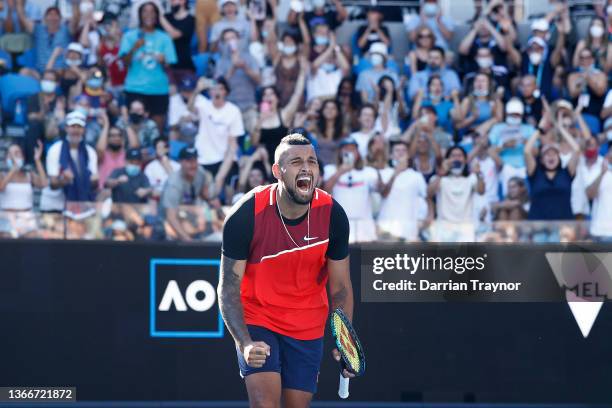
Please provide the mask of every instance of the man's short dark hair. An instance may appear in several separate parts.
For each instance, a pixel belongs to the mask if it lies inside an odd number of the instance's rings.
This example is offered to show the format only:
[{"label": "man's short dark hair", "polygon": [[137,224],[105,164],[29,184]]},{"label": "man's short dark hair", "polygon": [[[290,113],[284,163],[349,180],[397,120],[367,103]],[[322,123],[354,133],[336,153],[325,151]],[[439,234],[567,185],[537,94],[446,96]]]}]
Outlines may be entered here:
[{"label": "man's short dark hair", "polygon": [[438,46],[435,46],[430,49],[430,52],[435,51],[440,52],[443,58],[444,58],[446,54],[444,49],[442,47]]},{"label": "man's short dark hair", "polygon": [[274,158],[275,163],[279,163],[280,157],[285,149],[286,146],[306,146],[311,145],[311,141],[303,135],[298,133],[293,133],[282,138],[275,150]]},{"label": "man's short dark hair", "polygon": [[220,37],[223,41],[225,34],[232,32],[236,34],[239,39],[240,37],[240,33],[234,28],[231,27],[224,29],[221,34]]},{"label": "man's short dark hair", "polygon": [[166,144],[166,146],[169,146],[169,141],[167,137],[163,136],[159,136],[154,139],[152,144],[153,148],[156,148],[158,144],[162,142]]},{"label": "man's short dark hair", "polygon": [[221,85],[225,88],[227,94],[231,93],[231,89],[225,77],[221,76],[216,79],[216,82]]}]

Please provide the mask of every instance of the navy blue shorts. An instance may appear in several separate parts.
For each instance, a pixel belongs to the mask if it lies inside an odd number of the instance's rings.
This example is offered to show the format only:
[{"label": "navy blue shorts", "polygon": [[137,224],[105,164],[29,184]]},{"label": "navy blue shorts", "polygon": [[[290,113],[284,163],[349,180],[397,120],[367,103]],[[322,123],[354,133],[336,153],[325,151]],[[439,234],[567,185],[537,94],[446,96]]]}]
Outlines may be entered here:
[{"label": "navy blue shorts", "polygon": [[270,346],[270,354],[261,368],[254,368],[247,365],[241,352],[237,349],[238,362],[241,376],[245,377],[251,374],[262,372],[280,372],[282,388],[294,389],[312,393],[316,393],[319,370],[323,352],[323,338],[312,340],[300,340],[279,334],[261,326],[246,325],[253,341],[262,341]]}]

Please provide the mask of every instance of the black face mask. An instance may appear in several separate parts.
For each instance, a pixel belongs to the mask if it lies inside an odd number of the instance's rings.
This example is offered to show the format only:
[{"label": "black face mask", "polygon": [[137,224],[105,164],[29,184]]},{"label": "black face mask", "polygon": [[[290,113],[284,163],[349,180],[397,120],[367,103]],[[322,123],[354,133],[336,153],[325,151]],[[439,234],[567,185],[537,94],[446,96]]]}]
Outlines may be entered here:
[{"label": "black face mask", "polygon": [[122,149],[122,145],[120,144],[108,144],[108,147],[111,151],[116,152],[120,151]]},{"label": "black face mask", "polygon": [[174,14],[178,13],[180,11],[181,7],[180,5],[175,5],[171,6],[171,13]]},{"label": "black face mask", "polygon": [[130,113],[129,115],[129,119],[131,123],[135,124],[139,124],[143,121],[144,117],[144,115],[136,113]]}]

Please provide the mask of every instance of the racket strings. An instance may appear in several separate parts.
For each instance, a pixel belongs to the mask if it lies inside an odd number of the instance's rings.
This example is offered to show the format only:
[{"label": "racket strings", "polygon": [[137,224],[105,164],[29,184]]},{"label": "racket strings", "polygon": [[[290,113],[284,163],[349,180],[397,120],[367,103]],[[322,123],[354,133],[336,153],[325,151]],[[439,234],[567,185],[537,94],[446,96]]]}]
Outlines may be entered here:
[{"label": "racket strings", "polygon": [[333,315],[333,322],[336,329],[336,334],[339,344],[339,350],[346,359],[350,369],[355,372],[359,372],[361,367],[361,362],[357,348],[348,329],[342,320],[338,315]]}]

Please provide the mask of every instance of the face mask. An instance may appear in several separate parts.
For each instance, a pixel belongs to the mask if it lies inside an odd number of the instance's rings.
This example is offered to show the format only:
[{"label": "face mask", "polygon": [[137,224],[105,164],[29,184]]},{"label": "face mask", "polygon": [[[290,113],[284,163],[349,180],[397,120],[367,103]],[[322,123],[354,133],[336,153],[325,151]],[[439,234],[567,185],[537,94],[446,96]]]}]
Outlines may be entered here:
[{"label": "face mask", "polygon": [[489,95],[489,91],[487,90],[476,90],[476,88],[473,92],[473,95],[476,97],[485,97]]},{"label": "face mask", "polygon": [[529,59],[531,64],[534,65],[539,65],[541,62],[543,57],[542,53],[537,52],[533,52],[529,54]]},{"label": "face mask", "polygon": [[595,65],[593,64],[592,64],[587,67],[583,67],[581,66],[578,68],[579,72],[586,72],[591,71],[595,69]]},{"label": "face mask", "polygon": [[54,93],[57,87],[57,85],[55,81],[47,80],[42,80],[41,83],[41,89],[43,93],[48,93],[46,94]]},{"label": "face mask", "polygon": [[612,141],[612,130],[608,130],[610,131],[607,131],[606,136],[608,141]]},{"label": "face mask", "polygon": [[423,11],[426,16],[430,17],[434,17],[437,15],[438,11],[438,5],[433,3],[425,3],[423,7]]},{"label": "face mask", "polygon": [[116,152],[120,151],[122,149],[122,145],[120,144],[109,144],[108,147],[111,151]]},{"label": "face mask", "polygon": [[597,157],[598,153],[598,148],[591,148],[585,150],[585,157],[588,159],[593,159]]},{"label": "face mask", "polygon": [[323,63],[321,66],[321,67],[325,72],[330,73],[336,70],[336,68],[335,64],[331,63]]},{"label": "face mask", "polygon": [[180,5],[175,5],[171,6],[171,13],[174,14],[178,13],[180,11],[181,7]]},{"label": "face mask", "polygon": [[315,36],[315,44],[320,46],[327,45],[329,44],[329,40],[327,37],[323,36]]},{"label": "face mask", "polygon": [[238,48],[238,40],[234,39],[233,39],[229,41],[228,40],[228,45],[230,50],[232,51],[236,51]]},{"label": "face mask", "polygon": [[599,38],[603,36],[604,32],[604,28],[598,25],[594,25],[596,26],[591,26],[589,31],[591,36],[597,38]]},{"label": "face mask", "polygon": [[129,115],[129,119],[131,123],[136,124],[138,124],[142,122],[144,118],[144,115],[136,113],[130,113]]},{"label": "face mask", "polygon": [[487,69],[491,67],[493,64],[493,60],[490,58],[477,58],[476,61],[479,67],[483,69]]},{"label": "face mask", "polygon": [[23,160],[24,159],[16,159],[14,162],[11,158],[7,159],[7,165],[9,169],[14,169],[12,168],[20,169],[22,168],[24,163]]},{"label": "face mask", "polygon": [[451,163],[451,167],[450,171],[452,175],[458,176],[462,174],[465,166],[461,161],[457,160],[456,160]]},{"label": "face mask", "polygon": [[612,163],[609,163],[608,166],[608,170],[611,171],[612,171]]},{"label": "face mask", "polygon": [[86,83],[87,87],[94,89],[98,89],[102,87],[103,83],[103,79],[101,78],[89,78]]},{"label": "face mask", "polygon": [[384,62],[384,58],[382,55],[378,54],[372,54],[370,58],[371,63],[375,66],[382,66]]},{"label": "face mask", "polygon": [[293,45],[289,46],[283,46],[282,48],[282,52],[286,55],[292,55],[296,53],[297,49],[297,47]]},{"label": "face mask", "polygon": [[565,117],[563,118],[562,119],[562,123],[565,128],[569,128],[572,127],[573,123],[573,120],[569,117]]},{"label": "face mask", "polygon": [[81,113],[86,117],[90,116],[89,115],[89,109],[81,106],[79,106],[75,108],[75,111],[77,111]]},{"label": "face mask", "polygon": [[265,39],[268,37],[268,31],[262,30],[261,33],[262,38]]},{"label": "face mask", "polygon": [[77,67],[81,65],[82,64],[82,60],[80,59],[66,59],[66,65],[70,67]]},{"label": "face mask", "polygon": [[522,119],[520,117],[508,116],[507,115],[506,122],[507,124],[511,126],[517,126],[521,124],[522,123]]},{"label": "face mask", "polygon": [[325,0],[313,0],[313,7],[316,8],[323,8],[325,5]]},{"label": "face mask", "polygon": [[138,165],[130,164],[126,164],[126,165],[125,169],[128,176],[133,177],[139,174],[140,172],[140,168]]}]

